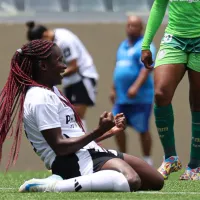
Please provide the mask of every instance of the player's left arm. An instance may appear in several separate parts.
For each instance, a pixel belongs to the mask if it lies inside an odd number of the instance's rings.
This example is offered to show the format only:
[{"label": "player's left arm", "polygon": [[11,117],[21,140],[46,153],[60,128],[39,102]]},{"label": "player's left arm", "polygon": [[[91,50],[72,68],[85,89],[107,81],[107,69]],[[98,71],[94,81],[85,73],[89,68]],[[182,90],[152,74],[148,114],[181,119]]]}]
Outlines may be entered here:
[{"label": "player's left arm", "polygon": [[63,77],[72,75],[73,74],[77,72],[78,71],[78,67],[77,62],[78,54],[74,44],[73,41],[71,42],[67,42],[63,44],[63,51],[64,61],[67,65],[67,67],[64,73],[63,72]]},{"label": "player's left arm", "polygon": [[[138,65],[140,68],[140,72],[135,82],[131,85],[130,89],[131,89],[137,93],[137,92],[147,79],[149,75],[152,71],[153,67],[152,69],[146,69],[142,63],[141,60],[141,53],[139,50],[137,53]],[[154,45],[152,43],[151,45],[151,49],[153,58],[155,58],[156,50]]]}]

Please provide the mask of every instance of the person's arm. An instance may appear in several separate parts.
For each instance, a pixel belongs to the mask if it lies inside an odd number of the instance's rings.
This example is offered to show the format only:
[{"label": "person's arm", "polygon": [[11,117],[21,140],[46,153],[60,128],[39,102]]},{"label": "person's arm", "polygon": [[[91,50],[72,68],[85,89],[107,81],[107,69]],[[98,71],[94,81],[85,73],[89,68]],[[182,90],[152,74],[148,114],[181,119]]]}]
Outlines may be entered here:
[{"label": "person's arm", "polygon": [[66,137],[64,137],[61,131],[61,125],[60,118],[58,112],[59,103],[57,99],[54,95],[51,96],[47,96],[45,97],[46,101],[45,103],[35,104],[34,104],[32,108],[32,112],[33,118],[34,118],[37,125],[38,130],[40,131],[47,142],[56,154],[57,155],[68,155],[77,151],[92,141],[96,139],[108,131],[114,126],[113,117],[110,113],[105,112],[100,118],[99,127],[92,132],[79,137],[70,138]]},{"label": "person's arm", "polygon": [[150,50],[150,45],[152,42],[155,35],[163,20],[167,7],[169,0],[155,0],[152,7],[148,21],[146,28],[143,42],[142,46],[142,50]]},{"label": "person's arm", "polygon": [[70,138],[66,138],[62,135],[60,126],[57,128],[49,129],[41,131],[42,134],[45,139],[49,145],[58,156],[67,155],[71,154],[76,152],[92,141],[96,139],[100,136],[102,135],[102,131],[99,129],[98,128],[92,132],[79,137]]},{"label": "person's arm", "polygon": [[78,53],[72,40],[71,42],[66,43],[68,42],[63,43],[63,48],[62,46],[63,51],[64,61],[67,65],[67,67],[65,71],[62,75],[63,75],[63,77],[72,75],[73,74],[77,72],[78,71],[78,67],[77,63]]},{"label": "person's arm", "polygon": [[[152,71],[153,67],[152,69],[146,69],[144,65],[141,61],[141,51],[138,50],[135,56],[136,60],[138,60],[137,68],[138,67],[139,67],[139,71],[140,71],[138,76],[131,86],[130,87],[128,91],[128,96],[131,98],[135,97],[137,93],[140,88],[145,82],[147,79],[149,75]],[[151,44],[151,48],[152,56],[154,59],[156,54],[156,49],[154,45],[155,44]],[[141,48],[140,46],[139,49]]]}]

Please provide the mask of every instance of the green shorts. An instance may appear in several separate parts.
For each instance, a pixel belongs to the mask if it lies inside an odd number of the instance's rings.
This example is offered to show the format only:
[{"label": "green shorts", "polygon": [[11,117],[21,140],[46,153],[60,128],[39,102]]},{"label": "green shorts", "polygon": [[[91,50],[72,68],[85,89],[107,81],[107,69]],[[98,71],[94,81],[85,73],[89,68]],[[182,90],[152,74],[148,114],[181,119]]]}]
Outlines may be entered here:
[{"label": "green shorts", "polygon": [[155,63],[155,67],[166,64],[184,64],[187,66],[186,67],[190,68],[195,71],[200,72],[200,37],[196,38],[189,38],[191,39],[177,37],[167,33],[166,32],[163,38],[162,37],[160,48],[157,54],[156,60]]}]

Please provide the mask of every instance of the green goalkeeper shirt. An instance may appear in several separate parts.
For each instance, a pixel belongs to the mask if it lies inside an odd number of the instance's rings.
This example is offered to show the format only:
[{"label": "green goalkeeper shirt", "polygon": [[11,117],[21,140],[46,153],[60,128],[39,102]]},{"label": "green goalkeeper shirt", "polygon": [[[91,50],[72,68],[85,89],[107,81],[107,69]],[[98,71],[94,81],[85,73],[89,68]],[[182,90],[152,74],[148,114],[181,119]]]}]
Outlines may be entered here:
[{"label": "green goalkeeper shirt", "polygon": [[200,0],[155,0],[151,10],[144,37],[142,48],[144,50],[150,49],[150,45],[155,35],[163,20],[168,5],[169,3],[169,19],[168,24],[165,31],[166,32],[175,36],[185,38],[193,38],[200,37]]}]

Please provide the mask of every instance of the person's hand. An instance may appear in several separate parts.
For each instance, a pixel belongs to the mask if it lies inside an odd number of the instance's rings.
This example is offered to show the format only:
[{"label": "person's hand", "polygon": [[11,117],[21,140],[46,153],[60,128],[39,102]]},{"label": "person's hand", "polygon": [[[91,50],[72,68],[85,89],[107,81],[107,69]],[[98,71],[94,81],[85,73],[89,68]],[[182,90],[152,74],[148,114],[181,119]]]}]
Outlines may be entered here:
[{"label": "person's hand", "polygon": [[123,113],[120,113],[116,115],[114,119],[115,123],[115,126],[111,129],[114,134],[118,134],[117,133],[125,130],[126,128],[127,123],[126,125],[126,119]]},{"label": "person's hand", "polygon": [[116,97],[116,93],[114,89],[112,89],[110,93],[110,100],[113,105],[115,102]]},{"label": "person's hand", "polygon": [[98,128],[102,135],[103,134],[105,133],[115,126],[114,117],[111,112],[107,113],[109,112],[104,112],[100,117],[99,123],[99,127]]},{"label": "person's hand", "polygon": [[127,97],[128,96],[129,98],[133,98],[137,95],[138,89],[136,87],[132,86],[128,89]]},{"label": "person's hand", "polygon": [[112,137],[114,135],[122,133],[125,130],[126,126],[126,119],[123,113],[121,113],[117,114],[114,118],[114,125],[111,129],[106,132],[105,131],[102,135],[102,131],[100,136],[99,134],[99,137],[94,141],[99,142],[108,138]]},{"label": "person's hand", "polygon": [[152,55],[151,51],[149,50],[142,50],[142,55],[141,60],[146,68],[148,69],[152,69],[154,67],[150,66],[153,64]]}]

